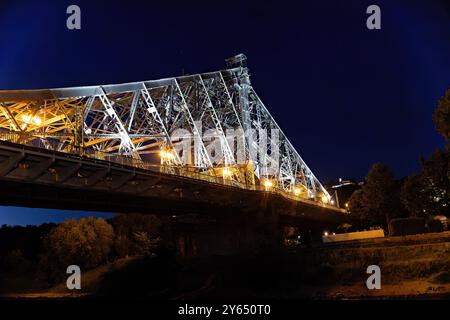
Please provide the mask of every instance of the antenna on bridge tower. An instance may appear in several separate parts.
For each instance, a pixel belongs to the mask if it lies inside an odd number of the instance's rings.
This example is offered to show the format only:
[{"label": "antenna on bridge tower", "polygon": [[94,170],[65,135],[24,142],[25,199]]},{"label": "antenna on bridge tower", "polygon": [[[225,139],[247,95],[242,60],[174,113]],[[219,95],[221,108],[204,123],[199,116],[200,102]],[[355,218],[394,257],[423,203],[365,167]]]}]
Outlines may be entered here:
[{"label": "antenna on bridge tower", "polygon": [[231,68],[240,67],[245,67],[246,65],[247,57],[245,56],[246,55],[242,53],[237,55],[236,55],[225,60],[227,64],[227,67]]}]

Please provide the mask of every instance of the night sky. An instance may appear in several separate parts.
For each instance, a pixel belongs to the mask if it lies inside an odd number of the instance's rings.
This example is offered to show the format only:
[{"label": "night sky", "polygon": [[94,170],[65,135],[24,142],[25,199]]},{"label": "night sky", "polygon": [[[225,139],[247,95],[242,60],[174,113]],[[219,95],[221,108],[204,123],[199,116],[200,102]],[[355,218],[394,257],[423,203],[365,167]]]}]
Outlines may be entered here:
[{"label": "night sky", "polygon": [[[434,130],[431,115],[439,99],[450,85],[450,2],[437,0],[371,1],[356,0],[304,1],[134,1],[57,1],[0,1],[0,89],[23,89],[106,84],[155,79],[189,73],[212,71],[225,68],[224,58],[243,52],[247,55],[254,87],[278,123],[322,183],[341,177],[362,179],[374,161],[389,165],[398,179],[419,169],[418,160],[420,155],[428,155],[435,149],[443,146],[444,141]],[[0,208],[0,224],[23,224],[59,220],[75,215],[58,211]],[[66,27],[66,8],[72,4],[80,5],[82,13],[82,31],[69,31]],[[380,5],[382,14],[382,29],[371,31],[366,28],[366,8],[372,4]]]}]

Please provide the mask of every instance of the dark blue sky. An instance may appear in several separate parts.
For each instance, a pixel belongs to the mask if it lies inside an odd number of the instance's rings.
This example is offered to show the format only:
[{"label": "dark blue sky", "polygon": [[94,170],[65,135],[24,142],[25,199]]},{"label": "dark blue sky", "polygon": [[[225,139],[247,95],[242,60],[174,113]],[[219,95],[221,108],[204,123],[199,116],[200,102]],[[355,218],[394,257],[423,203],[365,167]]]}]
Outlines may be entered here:
[{"label": "dark blue sky", "polygon": [[[448,1],[433,0],[375,1],[354,0],[306,1],[120,1],[2,1],[0,5],[0,89],[21,89],[103,84],[153,79],[189,73],[208,71],[224,68],[224,58],[243,51],[248,57],[254,86],[268,108],[304,159],[323,182],[340,177],[363,178],[373,162],[382,162],[391,167],[398,178],[418,170],[418,158],[443,145],[443,139],[434,131],[431,115],[439,98],[450,85],[450,6]],[[66,7],[77,3],[82,9],[82,31],[66,30]],[[380,5],[382,12],[382,30],[371,31],[366,28],[366,7],[371,4]],[[0,223],[15,221],[12,217],[21,215],[25,220],[32,214],[0,207]],[[43,210],[37,210],[43,221],[50,219]]]},{"label": "dark blue sky", "polygon": [[0,207],[0,227],[5,224],[8,225],[39,225],[45,222],[52,222],[57,223],[62,222],[67,219],[77,219],[88,216],[100,217],[106,219],[112,217],[112,215],[104,213],[104,214],[92,212],[65,211],[57,210],[39,209],[11,207]]}]

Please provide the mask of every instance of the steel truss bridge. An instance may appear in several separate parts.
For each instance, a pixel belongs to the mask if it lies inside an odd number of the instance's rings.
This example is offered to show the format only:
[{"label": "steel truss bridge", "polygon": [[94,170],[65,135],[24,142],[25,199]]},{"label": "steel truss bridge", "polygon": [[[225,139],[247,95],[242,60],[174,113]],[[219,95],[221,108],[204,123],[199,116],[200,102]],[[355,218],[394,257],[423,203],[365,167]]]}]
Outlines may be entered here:
[{"label": "steel truss bridge", "polygon": [[[251,84],[245,56],[241,54],[227,60],[228,70],[149,81],[111,85],[42,90],[0,91],[0,186],[3,196],[0,204],[22,204],[32,206],[64,207],[64,202],[87,209],[142,211],[158,202],[157,210],[175,210],[179,202],[179,211],[190,200],[196,210],[201,210],[202,204],[252,206],[252,195],[268,194],[287,203],[285,207],[320,208],[328,212],[343,213],[336,205],[334,200],[311,171],[270,114]],[[125,193],[136,198],[119,198],[111,195]],[[228,133],[237,131],[245,133],[231,139]],[[143,201],[145,197],[159,201]],[[204,132],[209,132],[209,138],[204,137]],[[194,143],[186,145],[190,138]],[[95,193],[102,193],[95,199]]]}]

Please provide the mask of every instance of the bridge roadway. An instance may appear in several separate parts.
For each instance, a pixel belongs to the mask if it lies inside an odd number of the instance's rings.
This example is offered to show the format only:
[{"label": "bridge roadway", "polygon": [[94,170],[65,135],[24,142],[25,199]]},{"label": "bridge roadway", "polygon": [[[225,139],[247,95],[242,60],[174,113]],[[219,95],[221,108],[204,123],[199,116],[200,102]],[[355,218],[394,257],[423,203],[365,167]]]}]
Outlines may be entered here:
[{"label": "bridge roadway", "polygon": [[109,161],[85,157],[2,141],[0,145],[0,205],[5,206],[33,207],[120,213],[139,213],[154,214],[170,217],[177,216],[181,221],[199,217],[194,224],[203,219],[216,221],[216,228],[222,229],[226,232],[235,231],[237,225],[246,225],[245,230],[260,225],[283,225],[318,230],[330,229],[347,220],[345,211],[331,206],[321,205],[304,199],[292,198],[288,195],[262,190],[249,190],[230,185],[220,178],[201,176],[176,167],[172,173],[161,172],[161,166],[138,167],[127,162],[125,158],[116,158]]}]

